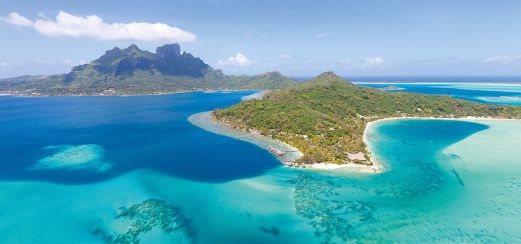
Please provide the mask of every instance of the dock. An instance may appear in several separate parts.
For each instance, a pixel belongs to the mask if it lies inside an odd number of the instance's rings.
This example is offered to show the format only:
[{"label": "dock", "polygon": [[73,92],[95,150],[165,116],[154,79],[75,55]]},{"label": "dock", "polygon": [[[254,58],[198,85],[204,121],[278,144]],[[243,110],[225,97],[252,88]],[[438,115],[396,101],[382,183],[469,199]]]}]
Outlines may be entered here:
[{"label": "dock", "polygon": [[277,156],[282,156],[286,154],[286,152],[273,148],[275,147],[269,146],[267,148],[268,152],[269,151]]}]

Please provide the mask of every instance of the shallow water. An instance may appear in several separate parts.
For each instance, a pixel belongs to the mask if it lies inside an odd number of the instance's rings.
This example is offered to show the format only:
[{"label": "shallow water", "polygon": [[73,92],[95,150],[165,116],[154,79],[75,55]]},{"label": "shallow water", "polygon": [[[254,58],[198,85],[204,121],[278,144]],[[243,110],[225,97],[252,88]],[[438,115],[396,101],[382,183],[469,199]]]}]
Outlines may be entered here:
[{"label": "shallow water", "polygon": [[[58,98],[0,98],[0,134],[5,142],[0,147],[1,183],[0,240],[4,243],[38,243],[106,242],[136,238],[144,243],[337,243],[362,241],[441,242],[517,242],[521,241],[521,178],[521,167],[517,151],[521,141],[521,122],[513,121],[394,120],[376,123],[368,131],[367,140],[378,161],[386,164],[387,171],[376,176],[342,170],[330,171],[297,170],[281,167],[274,157],[263,149],[245,142],[207,132],[191,125],[187,120],[188,115],[235,103],[252,92],[233,93],[191,93],[162,96],[95,98],[62,97]],[[100,163],[111,165],[105,170],[97,170]],[[46,167],[37,167],[43,162]]]},{"label": "shallow water", "polygon": [[[373,184],[379,184],[380,178],[384,184],[380,186],[371,186],[382,191],[382,195],[392,195],[392,204],[386,203],[384,208],[385,216],[371,231],[381,239],[396,239],[417,242],[447,241],[466,242],[515,242],[521,240],[521,232],[511,224],[521,223],[518,212],[521,207],[520,199],[516,189],[505,190],[503,185],[518,184],[519,167],[521,162],[517,161],[515,146],[521,142],[521,122],[513,121],[466,121],[420,120],[399,120],[377,124],[371,133],[376,133],[371,144],[380,161],[391,163],[391,170],[372,179]],[[496,211],[485,199],[493,199],[499,191],[507,197],[499,200],[503,204],[508,204],[508,211],[512,211],[513,215],[507,216],[497,213],[484,216],[480,213]],[[484,177],[475,170],[485,168],[488,177]],[[500,147],[502,151],[496,150],[492,147]],[[508,135],[503,133],[509,131]]]},{"label": "shallow water", "polygon": [[510,105],[521,106],[521,84],[483,83],[386,83],[380,82],[376,83],[366,82],[360,82],[359,85],[376,88],[384,88],[390,86],[395,86],[399,88],[399,90],[394,90],[389,92],[413,92],[434,95],[449,95],[461,99],[477,102],[495,104]]}]

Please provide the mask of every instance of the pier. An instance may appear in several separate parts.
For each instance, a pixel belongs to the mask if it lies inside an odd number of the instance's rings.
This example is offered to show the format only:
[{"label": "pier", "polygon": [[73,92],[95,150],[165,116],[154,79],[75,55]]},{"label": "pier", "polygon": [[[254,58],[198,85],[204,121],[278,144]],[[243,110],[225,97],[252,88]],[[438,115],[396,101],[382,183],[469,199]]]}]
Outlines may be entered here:
[{"label": "pier", "polygon": [[267,148],[268,152],[269,151],[277,156],[282,156],[286,154],[286,152],[273,148],[275,147],[269,146]]}]

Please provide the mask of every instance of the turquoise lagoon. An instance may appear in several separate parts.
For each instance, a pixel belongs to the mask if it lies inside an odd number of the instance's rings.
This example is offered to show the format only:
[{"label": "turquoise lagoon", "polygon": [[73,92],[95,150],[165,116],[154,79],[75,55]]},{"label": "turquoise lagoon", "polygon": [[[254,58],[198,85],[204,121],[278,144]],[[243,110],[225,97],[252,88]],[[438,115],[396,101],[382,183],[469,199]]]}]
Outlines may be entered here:
[{"label": "turquoise lagoon", "polygon": [[243,141],[205,131],[186,121],[190,115],[235,103],[250,92],[232,93],[192,93],[161,96],[95,98],[91,97],[35,98],[19,98],[1,97],[0,134],[5,141],[0,147],[0,164],[2,168],[0,187],[0,238],[3,243],[101,243],[106,242],[125,243],[135,241],[143,243],[303,243],[386,242],[521,242],[521,170],[518,149],[521,142],[521,121],[477,121],[408,119],[383,121],[373,124],[368,130],[366,138],[374,157],[386,166],[386,171],[379,174],[366,174],[342,170],[328,171],[291,169],[283,167],[264,149]]},{"label": "turquoise lagoon", "polygon": [[388,82],[355,82],[360,85],[376,88],[384,88],[390,86],[395,86],[399,88],[398,90],[393,90],[389,92],[413,92],[438,95],[449,95],[458,98],[477,102],[494,104],[513,105],[517,106],[521,105],[521,83],[465,83],[447,82],[443,83],[437,82],[426,83]]}]

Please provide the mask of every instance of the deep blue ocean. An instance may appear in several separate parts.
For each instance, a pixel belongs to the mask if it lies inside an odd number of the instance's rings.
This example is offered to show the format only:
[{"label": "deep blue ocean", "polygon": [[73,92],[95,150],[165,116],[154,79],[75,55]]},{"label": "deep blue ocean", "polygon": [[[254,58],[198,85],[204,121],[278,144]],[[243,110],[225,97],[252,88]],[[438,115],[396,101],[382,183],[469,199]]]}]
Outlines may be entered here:
[{"label": "deep blue ocean", "polygon": [[[195,127],[187,121],[187,117],[195,113],[226,107],[239,102],[241,97],[254,92],[218,93],[186,93],[158,96],[107,97],[0,97],[0,137],[4,139],[0,147],[0,180],[32,180],[47,181],[68,184],[75,184],[102,181],[133,170],[142,168],[158,170],[175,176],[193,180],[211,182],[222,182],[240,178],[256,176],[271,168],[277,167],[279,163],[272,155],[250,144],[210,133]],[[104,160],[111,163],[112,167],[102,174],[89,170],[72,170],[60,168],[36,169],[31,167],[35,162],[51,153],[44,147],[64,145],[91,145],[98,145],[105,149]],[[244,154],[256,155],[245,163]]]}]

